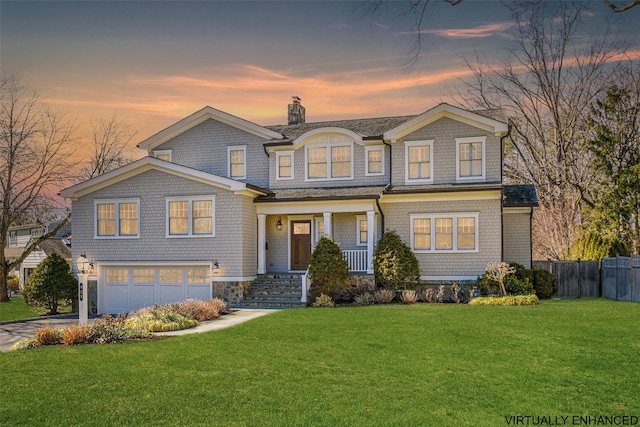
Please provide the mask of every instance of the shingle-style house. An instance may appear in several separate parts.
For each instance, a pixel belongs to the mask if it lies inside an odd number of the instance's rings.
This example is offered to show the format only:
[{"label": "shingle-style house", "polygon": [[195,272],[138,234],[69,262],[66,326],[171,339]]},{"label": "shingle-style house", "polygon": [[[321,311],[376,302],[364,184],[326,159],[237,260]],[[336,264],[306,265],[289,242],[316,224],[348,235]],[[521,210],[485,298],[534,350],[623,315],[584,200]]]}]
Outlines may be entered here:
[{"label": "shingle-style house", "polygon": [[[71,232],[70,227],[66,226],[58,231],[54,236],[40,243],[10,274],[16,275],[19,279],[19,286],[22,290],[25,283],[28,278],[38,266],[50,253],[55,252],[66,260],[71,261],[71,253],[69,236]],[[7,247],[4,249],[6,258],[10,260],[14,260],[20,257],[24,251],[25,247],[33,240],[48,232],[51,228],[55,228],[56,224],[45,226],[41,224],[27,224],[25,225],[13,226],[9,227],[8,232]]]},{"label": "shingle-style house", "polygon": [[[98,312],[118,313],[138,307],[190,298],[221,296],[240,306],[252,300],[261,278],[305,274],[314,244],[323,236],[330,236],[339,243],[353,273],[361,280],[373,278],[372,252],[384,229],[394,229],[411,246],[420,263],[422,281],[468,281],[483,273],[488,262],[502,260],[531,265],[531,214],[538,201],[533,186],[507,186],[502,184],[503,143],[508,134],[507,124],[488,115],[441,104],[417,116],[396,117],[305,123],[304,109],[296,98],[289,108],[289,125],[261,126],[207,106],[138,144],[149,156],[60,192],[73,201],[74,259],[83,252],[95,265],[89,283]],[[306,298],[299,289],[297,300]]]}]

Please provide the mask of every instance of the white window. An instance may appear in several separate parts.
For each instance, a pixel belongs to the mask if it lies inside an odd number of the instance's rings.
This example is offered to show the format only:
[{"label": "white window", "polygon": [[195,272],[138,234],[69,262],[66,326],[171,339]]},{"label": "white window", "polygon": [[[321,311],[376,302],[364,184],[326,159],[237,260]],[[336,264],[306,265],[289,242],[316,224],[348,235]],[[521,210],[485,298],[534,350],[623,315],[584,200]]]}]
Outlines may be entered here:
[{"label": "white window", "polygon": [[353,143],[348,144],[332,145],[315,145],[306,147],[306,180],[310,181],[315,180],[338,180],[353,179]]},{"label": "white window", "polygon": [[118,200],[94,200],[94,216],[95,220],[94,229],[94,238],[139,238],[139,199],[122,199]]},{"label": "white window", "polygon": [[457,176],[457,180],[481,180],[485,179],[485,143],[486,137],[472,137],[468,138],[456,138],[457,150],[456,168]]},{"label": "white window", "polygon": [[154,150],[153,153],[154,153],[154,157],[165,161],[171,162],[172,156],[171,158],[172,152],[172,150]]},{"label": "white window", "polygon": [[166,224],[166,237],[213,237],[215,234],[215,196],[200,196],[196,197],[188,197],[166,198],[166,205],[167,219]]},{"label": "white window", "polygon": [[433,153],[433,139],[426,141],[409,141],[405,142],[405,183],[433,183],[433,163],[432,159]]},{"label": "white window", "polygon": [[282,180],[293,179],[294,177],[293,161],[294,155],[294,151],[285,151],[283,152],[276,152],[276,180]]},{"label": "white window", "polygon": [[325,236],[324,231],[324,218],[322,217],[316,217],[314,218],[315,222],[315,239],[314,246],[321,239]]},{"label": "white window", "polygon": [[228,151],[228,176],[233,179],[246,179],[246,145],[243,146],[233,146],[227,147]]},{"label": "white window", "polygon": [[356,242],[357,246],[367,246],[368,236],[368,223],[366,215],[356,215],[356,231],[357,235]]},{"label": "white window", "polygon": [[414,252],[478,252],[478,213],[456,213],[454,214],[414,214],[410,215],[411,227],[411,246]]},{"label": "white window", "polygon": [[366,161],[365,176],[369,176],[384,175],[384,147],[373,146],[371,147],[365,147]]}]

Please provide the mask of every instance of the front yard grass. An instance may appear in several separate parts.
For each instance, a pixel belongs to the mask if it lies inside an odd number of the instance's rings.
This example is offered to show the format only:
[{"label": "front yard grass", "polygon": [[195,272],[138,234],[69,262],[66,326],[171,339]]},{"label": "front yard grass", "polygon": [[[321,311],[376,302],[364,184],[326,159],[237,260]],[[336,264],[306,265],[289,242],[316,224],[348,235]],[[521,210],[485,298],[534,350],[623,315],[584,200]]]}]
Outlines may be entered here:
[{"label": "front yard grass", "polygon": [[640,304],[595,299],[543,301],[539,306],[514,307],[420,304],[281,311],[229,329],[162,340],[124,344],[45,348],[0,354],[0,425],[136,425],[162,425],[349,426],[506,426],[506,416],[640,415]]},{"label": "front yard grass", "polygon": [[0,303],[0,322],[1,322],[31,318],[35,318],[40,316],[40,312],[31,309],[27,305],[22,297],[14,296],[9,301]]}]

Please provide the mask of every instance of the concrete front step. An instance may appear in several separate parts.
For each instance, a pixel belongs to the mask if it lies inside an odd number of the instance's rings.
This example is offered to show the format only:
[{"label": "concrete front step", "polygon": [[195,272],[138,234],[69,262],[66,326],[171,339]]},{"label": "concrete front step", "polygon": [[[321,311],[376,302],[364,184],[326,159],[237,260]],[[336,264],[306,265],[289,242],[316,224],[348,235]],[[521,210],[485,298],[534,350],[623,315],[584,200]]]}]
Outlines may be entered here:
[{"label": "concrete front step", "polygon": [[239,306],[233,308],[301,308],[306,307],[306,303],[299,302],[283,301],[276,300],[266,301],[248,301],[244,300]]}]

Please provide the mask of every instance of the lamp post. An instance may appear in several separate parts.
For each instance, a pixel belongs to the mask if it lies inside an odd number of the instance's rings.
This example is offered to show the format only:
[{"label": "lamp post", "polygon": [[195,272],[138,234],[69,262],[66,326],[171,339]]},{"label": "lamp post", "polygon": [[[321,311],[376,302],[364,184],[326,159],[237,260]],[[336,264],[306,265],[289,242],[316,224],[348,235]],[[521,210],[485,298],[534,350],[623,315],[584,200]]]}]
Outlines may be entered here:
[{"label": "lamp post", "polygon": [[76,265],[79,272],[79,290],[78,294],[79,302],[79,324],[84,325],[88,323],[88,299],[87,282],[90,265],[89,259],[88,259],[83,252],[76,260]]}]

